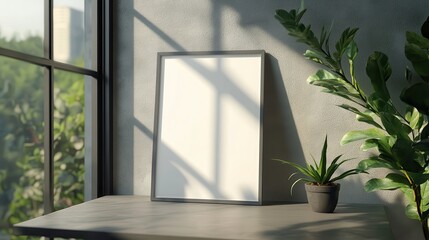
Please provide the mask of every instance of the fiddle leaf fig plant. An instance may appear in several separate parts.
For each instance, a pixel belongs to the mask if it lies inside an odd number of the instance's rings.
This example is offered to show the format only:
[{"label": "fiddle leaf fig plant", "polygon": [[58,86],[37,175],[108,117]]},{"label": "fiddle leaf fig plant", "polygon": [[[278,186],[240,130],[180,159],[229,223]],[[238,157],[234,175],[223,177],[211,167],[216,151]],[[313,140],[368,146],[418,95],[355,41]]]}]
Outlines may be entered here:
[{"label": "fiddle leaf fig plant", "polygon": [[350,169],[342,173],[335,177],[333,176],[340,166],[351,159],[347,159],[339,161],[342,155],[336,156],[328,166],[327,155],[327,137],[326,135],[324,142],[319,161],[317,162],[312,155],[313,165],[308,163],[304,166],[286,160],[278,159],[273,159],[275,160],[293,167],[298,171],[291,174],[289,179],[295,175],[299,173],[305,176],[297,179],[291,186],[291,195],[294,186],[301,181],[314,185],[332,185],[335,181],[340,180],[348,176],[360,173],[360,170],[356,169]]},{"label": "fiddle leaf fig plant", "polygon": [[[366,65],[366,73],[372,85],[372,93],[368,94],[363,91],[355,74],[355,60],[358,54],[358,48],[354,39],[358,28],[348,28],[344,30],[337,41],[331,46],[331,31],[322,28],[318,38],[309,25],[300,22],[306,11],[302,6],[301,9],[288,11],[281,9],[277,10],[275,16],[292,37],[305,44],[309,49],[303,54],[306,58],[319,64],[323,67],[307,79],[310,84],[321,87],[323,91],[340,97],[350,104],[342,104],[338,106],[357,115],[355,120],[369,124],[369,128],[362,130],[354,130],[346,133],[341,140],[341,145],[357,141],[362,141],[361,150],[366,151],[372,149],[377,150],[377,154],[359,162],[358,169],[363,172],[375,168],[385,168],[391,171],[382,179],[375,178],[371,179],[365,184],[365,191],[388,190],[398,190],[402,191],[408,203],[406,210],[406,215],[411,218],[420,221],[424,237],[428,240],[429,236],[428,226],[429,206],[429,128],[428,120],[429,106],[429,17],[421,28],[421,34],[410,32],[406,32],[405,55],[410,62],[413,70],[406,68],[405,78],[411,83],[401,92],[400,99],[409,106],[403,114],[392,101],[391,96],[386,84],[392,73],[387,55],[381,52],[374,52],[368,58]],[[348,71],[344,71],[343,62],[348,63]]]}]

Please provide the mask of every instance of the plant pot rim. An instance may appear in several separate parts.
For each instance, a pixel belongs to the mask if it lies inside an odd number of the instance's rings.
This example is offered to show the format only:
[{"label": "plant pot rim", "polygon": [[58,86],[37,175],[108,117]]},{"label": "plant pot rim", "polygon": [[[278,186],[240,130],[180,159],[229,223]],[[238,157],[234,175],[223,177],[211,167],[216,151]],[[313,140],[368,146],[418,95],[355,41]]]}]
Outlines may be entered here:
[{"label": "plant pot rim", "polygon": [[329,185],[321,185],[307,184],[306,182],[305,186],[305,190],[311,192],[336,192],[340,190],[340,186],[342,186],[338,183],[334,183]]},{"label": "plant pot rim", "polygon": [[334,182],[332,183],[319,185],[318,183],[314,182],[306,182],[305,185],[310,186],[325,187],[330,187],[339,186],[342,184]]}]

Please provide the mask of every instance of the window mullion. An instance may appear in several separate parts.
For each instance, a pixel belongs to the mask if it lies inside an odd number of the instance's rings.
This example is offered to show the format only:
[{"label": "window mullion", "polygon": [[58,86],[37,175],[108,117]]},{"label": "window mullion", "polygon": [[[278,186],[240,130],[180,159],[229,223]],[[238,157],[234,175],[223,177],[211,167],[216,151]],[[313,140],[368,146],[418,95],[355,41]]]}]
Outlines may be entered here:
[{"label": "window mullion", "polygon": [[53,60],[53,0],[45,0],[44,3],[45,4],[44,11],[44,57],[50,60]]},{"label": "window mullion", "polygon": [[113,10],[113,0],[98,0],[98,42],[98,71],[101,77],[99,87],[99,106],[100,125],[99,138],[100,154],[99,171],[100,175],[99,186],[99,196],[108,195],[113,194],[113,171],[112,132],[112,104],[113,100],[112,75],[112,60],[113,46],[112,41],[113,37],[112,26],[113,18],[112,14]]},{"label": "window mullion", "polygon": [[53,167],[53,104],[53,70],[51,67],[47,67],[45,71],[44,88],[44,147],[44,192],[43,196],[44,204],[44,214],[47,214],[53,212],[53,180],[54,182],[53,175],[54,170]]},{"label": "window mullion", "polygon": [[[54,197],[53,188],[54,175],[53,158],[53,87],[53,67],[49,66],[45,69],[44,89],[45,94],[44,97],[44,137],[44,192],[43,196],[44,202],[44,212],[45,214],[53,212],[53,201]],[[53,56],[53,0],[44,0],[44,15],[44,50],[45,58],[52,60]]]}]

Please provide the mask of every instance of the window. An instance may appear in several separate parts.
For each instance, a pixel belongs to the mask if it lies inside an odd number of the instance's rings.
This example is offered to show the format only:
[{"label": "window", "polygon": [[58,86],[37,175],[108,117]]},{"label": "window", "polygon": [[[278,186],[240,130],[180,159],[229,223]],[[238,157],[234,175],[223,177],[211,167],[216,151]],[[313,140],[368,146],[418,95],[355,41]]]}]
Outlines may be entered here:
[{"label": "window", "polygon": [[111,105],[110,62],[111,37],[110,23],[111,1],[93,0],[0,0],[1,7],[0,14],[0,239],[9,238],[12,224],[76,204],[111,192]]}]

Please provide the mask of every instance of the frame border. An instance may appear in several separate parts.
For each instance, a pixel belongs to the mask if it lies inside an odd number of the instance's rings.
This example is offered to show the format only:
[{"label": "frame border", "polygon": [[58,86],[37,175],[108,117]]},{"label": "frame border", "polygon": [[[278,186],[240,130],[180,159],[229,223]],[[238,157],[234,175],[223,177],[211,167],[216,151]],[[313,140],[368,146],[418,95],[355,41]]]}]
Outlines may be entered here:
[{"label": "frame border", "polygon": [[[265,65],[265,58],[266,52],[263,50],[237,50],[233,51],[201,51],[179,52],[158,52],[157,57],[156,80],[156,87],[154,121],[152,157],[151,188],[151,201],[167,201],[172,202],[195,203],[209,203],[230,204],[253,205],[262,205],[263,201],[262,190],[263,186],[262,182],[263,176],[263,137],[264,115],[264,99]],[[161,74],[163,57],[174,56],[209,56],[212,55],[260,55],[261,61],[261,73],[260,80],[261,78],[260,95],[260,117],[259,121],[260,125],[259,134],[259,168],[258,201],[225,200],[210,199],[166,198],[156,197],[156,180],[158,140],[159,127],[160,123],[159,122],[161,94]]]}]

